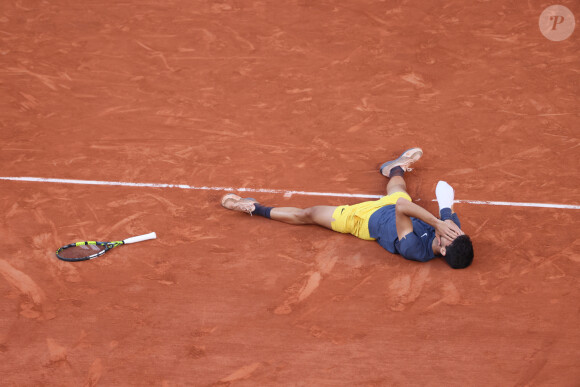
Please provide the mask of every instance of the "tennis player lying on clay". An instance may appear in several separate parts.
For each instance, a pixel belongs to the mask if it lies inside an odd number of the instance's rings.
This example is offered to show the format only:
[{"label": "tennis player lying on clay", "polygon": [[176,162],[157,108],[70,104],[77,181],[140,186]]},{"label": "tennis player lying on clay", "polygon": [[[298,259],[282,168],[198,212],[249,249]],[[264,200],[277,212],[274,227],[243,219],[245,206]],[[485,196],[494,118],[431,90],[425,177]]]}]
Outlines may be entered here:
[{"label": "tennis player lying on clay", "polygon": [[369,201],[353,205],[331,206],[315,206],[305,209],[290,207],[265,207],[252,198],[242,198],[232,193],[226,194],[221,201],[222,206],[228,209],[260,216],[294,225],[319,225],[338,232],[351,234],[363,240],[375,240],[390,253],[402,255],[405,259],[425,262],[441,256],[453,269],[467,268],[472,262],[474,253],[470,238],[462,232],[457,214],[452,211],[454,196],[453,188],[445,182],[441,181],[437,184],[436,193],[440,211],[440,220],[425,209],[412,202],[406,188],[404,173],[411,170],[409,166],[420,158],[424,152],[419,148],[413,148],[404,152],[397,159],[384,163],[379,171],[389,179],[386,189],[388,194],[377,201]]}]

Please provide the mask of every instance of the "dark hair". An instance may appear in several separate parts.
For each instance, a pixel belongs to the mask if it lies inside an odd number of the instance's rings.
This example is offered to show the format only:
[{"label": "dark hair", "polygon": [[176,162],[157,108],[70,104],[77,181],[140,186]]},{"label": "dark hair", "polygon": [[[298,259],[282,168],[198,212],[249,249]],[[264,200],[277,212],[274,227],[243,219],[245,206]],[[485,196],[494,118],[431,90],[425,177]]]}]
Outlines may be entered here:
[{"label": "dark hair", "polygon": [[446,253],[444,258],[449,265],[454,269],[460,269],[468,267],[472,263],[474,255],[472,243],[468,235],[461,235],[454,240],[446,249]]}]

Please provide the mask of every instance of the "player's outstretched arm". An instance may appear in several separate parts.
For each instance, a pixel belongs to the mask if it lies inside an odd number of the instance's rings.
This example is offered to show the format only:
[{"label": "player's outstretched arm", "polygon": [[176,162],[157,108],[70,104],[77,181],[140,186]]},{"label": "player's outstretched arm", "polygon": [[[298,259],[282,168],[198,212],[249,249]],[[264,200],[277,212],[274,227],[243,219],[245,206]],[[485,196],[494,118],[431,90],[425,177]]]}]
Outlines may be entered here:
[{"label": "player's outstretched arm", "polygon": [[453,241],[460,233],[457,228],[437,218],[425,209],[410,201],[403,198],[399,198],[396,203],[396,222],[397,232],[399,240],[403,238],[413,230],[411,217],[419,219],[435,228],[437,236],[444,236]]}]

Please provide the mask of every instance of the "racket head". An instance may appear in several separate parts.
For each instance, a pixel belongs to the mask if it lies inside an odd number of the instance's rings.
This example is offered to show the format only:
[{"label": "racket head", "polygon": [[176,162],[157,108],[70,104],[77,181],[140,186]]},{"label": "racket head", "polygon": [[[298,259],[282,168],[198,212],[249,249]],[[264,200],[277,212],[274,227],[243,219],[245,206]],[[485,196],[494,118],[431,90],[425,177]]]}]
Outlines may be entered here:
[{"label": "racket head", "polygon": [[112,242],[82,241],[63,246],[56,251],[56,256],[61,260],[70,262],[83,261],[96,258],[104,254],[109,250],[123,243],[122,241]]}]

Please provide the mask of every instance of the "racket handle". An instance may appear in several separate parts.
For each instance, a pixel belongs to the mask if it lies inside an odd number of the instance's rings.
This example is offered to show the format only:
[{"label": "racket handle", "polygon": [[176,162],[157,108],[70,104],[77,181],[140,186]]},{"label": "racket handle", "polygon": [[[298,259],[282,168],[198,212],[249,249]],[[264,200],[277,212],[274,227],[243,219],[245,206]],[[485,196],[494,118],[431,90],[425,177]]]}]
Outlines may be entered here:
[{"label": "racket handle", "polygon": [[123,241],[125,245],[126,244],[129,244],[143,241],[156,238],[156,233],[154,232],[151,233],[142,235],[128,238]]}]

